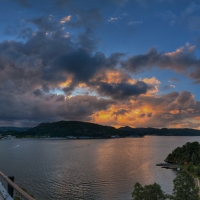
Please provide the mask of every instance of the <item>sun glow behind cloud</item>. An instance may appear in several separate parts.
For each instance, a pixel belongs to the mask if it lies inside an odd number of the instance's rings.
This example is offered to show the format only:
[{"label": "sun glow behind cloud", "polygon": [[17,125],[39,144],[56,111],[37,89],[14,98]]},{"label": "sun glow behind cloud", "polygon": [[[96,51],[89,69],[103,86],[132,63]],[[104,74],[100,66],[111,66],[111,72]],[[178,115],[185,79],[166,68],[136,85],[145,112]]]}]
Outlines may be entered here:
[{"label": "sun glow behind cloud", "polygon": [[[155,6],[146,7],[147,11],[136,1],[127,1],[121,0],[117,1],[105,1],[105,7],[98,2],[87,2],[83,5],[81,1],[57,1],[53,4],[43,3],[48,7],[44,12],[40,12],[34,1],[29,9],[31,15],[21,11],[26,7],[19,7],[17,11],[21,16],[8,16],[8,22],[14,27],[1,27],[5,31],[4,38],[8,39],[0,42],[0,123],[5,125],[17,122],[18,125],[35,125],[43,121],[68,120],[82,120],[119,127],[128,125],[132,127],[183,127],[200,128],[200,112],[199,91],[195,90],[200,82],[200,60],[198,54],[198,43],[191,39],[186,37],[182,39],[183,35],[190,35],[191,33],[178,28],[184,20],[188,28],[192,26],[198,32],[198,13],[191,6],[174,4],[181,12],[175,14],[171,11],[163,11],[160,15],[159,8],[170,1],[151,1]],[[154,11],[158,12],[155,17],[159,17],[158,23],[152,23],[155,19]],[[172,32],[170,28],[176,24],[176,31]],[[134,15],[129,11],[135,8]],[[17,26],[13,19],[20,22]],[[170,39],[163,40],[160,36]],[[145,10],[146,16],[141,15]],[[1,17],[7,16],[5,12]],[[189,9],[190,13],[185,12]],[[34,9],[38,10],[37,14]]]}]

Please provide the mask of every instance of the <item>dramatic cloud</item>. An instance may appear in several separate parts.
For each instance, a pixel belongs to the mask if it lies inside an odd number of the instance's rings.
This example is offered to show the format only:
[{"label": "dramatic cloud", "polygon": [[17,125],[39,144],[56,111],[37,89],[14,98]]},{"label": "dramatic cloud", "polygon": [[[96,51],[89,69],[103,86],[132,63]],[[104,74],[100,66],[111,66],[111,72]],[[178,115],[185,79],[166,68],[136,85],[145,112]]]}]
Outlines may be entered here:
[{"label": "dramatic cloud", "polygon": [[0,91],[0,125],[6,123],[11,122],[18,126],[25,125],[29,126],[32,125],[36,125],[41,122],[55,121],[60,120],[74,120],[91,121],[92,119],[91,117],[93,113],[102,110],[106,110],[110,104],[114,104],[113,100],[102,99],[102,98],[98,99],[94,96],[75,96],[67,99],[64,95],[56,95],[50,94],[46,95],[42,93],[39,95],[32,94],[28,92],[25,94],[7,93]]},{"label": "dramatic cloud", "polygon": [[181,47],[175,51],[174,52],[164,53],[163,52],[159,53],[155,48],[150,49],[146,54],[142,55],[138,55],[130,57],[128,60],[123,62],[122,65],[125,69],[135,74],[136,74],[149,70],[154,67],[158,67],[162,69],[171,69],[177,72],[185,73],[186,74],[197,82],[199,82],[200,76],[199,70],[200,64],[200,60],[196,57],[194,53],[195,49],[195,46],[191,46],[188,42],[185,46]]},{"label": "dramatic cloud", "polygon": [[151,87],[144,82],[142,81],[138,81],[134,84],[124,83],[104,83],[106,82],[91,83],[91,84],[96,86],[96,89],[98,93],[104,96],[110,96],[114,99],[126,99],[132,96],[138,96],[138,95],[147,93],[147,92],[150,88]]},{"label": "dramatic cloud", "polygon": [[[182,122],[186,117],[194,119],[199,116],[200,108],[200,103],[194,99],[194,95],[189,92],[184,91],[180,93],[175,92],[167,95],[158,96],[160,81],[155,78],[146,78],[139,80],[135,80],[127,73],[123,69],[136,73],[156,65],[161,68],[170,68],[179,72],[192,66],[197,67],[199,61],[193,56],[194,47],[187,44],[174,52],[168,53],[158,53],[154,48],[144,55],[134,56],[126,60],[123,53],[116,53],[106,57],[102,52],[91,52],[86,48],[81,47],[79,40],[74,41],[69,37],[62,37],[66,33],[62,30],[58,29],[56,23],[51,23],[51,19],[47,18],[29,20],[28,22],[37,25],[38,30],[33,32],[26,42],[5,41],[0,44],[0,96],[1,124],[12,121],[18,125],[27,125],[29,120],[29,125],[34,125],[42,121],[53,121],[62,119],[91,121],[103,124],[111,124],[117,126],[127,125],[134,126],[146,126],[163,127],[166,125],[172,127],[185,126],[186,122]],[[200,122],[193,122],[192,127],[198,128]],[[79,95],[75,94],[79,90],[86,91]],[[170,81],[178,82],[178,78],[171,78]],[[120,63],[123,58],[122,67],[120,69]],[[96,97],[89,94],[96,93]],[[55,94],[63,92],[66,94]],[[48,35],[47,31],[52,31]],[[86,41],[84,46],[88,46]]]},{"label": "dramatic cloud", "polygon": [[134,127],[159,127],[157,128],[166,127],[179,128],[183,127],[187,127],[200,128],[199,116],[200,108],[200,102],[195,101],[194,97],[191,93],[186,91],[182,91],[181,93],[173,92],[166,95],[158,96],[150,95],[140,95],[137,99],[133,99],[128,102],[124,103],[118,102],[118,104],[113,105],[104,111],[100,111],[94,114],[93,118],[95,122],[100,123],[107,124],[112,123],[116,126],[124,126],[128,125]]},{"label": "dramatic cloud", "polygon": [[[93,113],[107,109],[112,105],[117,104],[116,99],[126,99],[126,101],[130,98],[136,97],[154,89],[151,83],[146,82],[142,80],[134,80],[126,73],[117,68],[123,55],[125,54],[115,53],[107,57],[102,52],[92,52],[84,47],[92,45],[90,40],[87,46],[87,40],[83,46],[79,39],[73,40],[69,37],[65,37],[65,31],[59,28],[59,23],[54,22],[50,16],[27,20],[27,23],[37,25],[37,30],[30,31],[30,35],[25,42],[5,41],[0,43],[0,104],[1,116],[0,118],[1,124],[12,121],[18,125],[26,125],[28,120],[30,125],[34,125],[42,121],[53,121],[62,119],[71,120],[80,120],[91,121]],[[119,77],[117,83],[111,74],[114,72]],[[86,90],[80,95],[75,94],[79,90]],[[91,94],[94,92],[98,95],[96,97]],[[105,81],[105,75],[109,75]]]},{"label": "dramatic cloud", "polygon": [[[38,4],[39,1],[31,1],[31,9],[24,8],[30,6],[30,0],[10,0],[8,5],[5,0],[5,7],[6,12],[16,8],[15,12],[2,14],[2,29],[0,45],[0,125],[34,126],[41,122],[63,120],[79,120],[86,121],[119,127],[128,125],[134,127],[183,127],[200,128],[200,105],[198,92],[188,86],[188,78],[197,84],[191,85],[195,88],[200,81],[200,63],[198,46],[187,43],[183,47],[178,46],[186,41],[195,42],[187,36],[198,37],[199,5],[197,1],[190,2],[186,0],[179,7],[180,0],[174,2],[170,0],[153,0],[150,5],[147,0],[104,0],[97,2],[90,0],[83,3],[79,0],[55,0]],[[162,9],[166,6],[176,5],[178,9],[173,11]],[[155,23],[155,16],[170,22],[170,26],[157,19],[159,23]],[[162,39],[164,33],[169,37],[169,41]],[[184,32],[178,28],[182,26],[185,21]],[[132,14],[130,8],[134,9]],[[171,27],[175,28],[172,32]],[[12,20],[16,17],[16,21]]]}]

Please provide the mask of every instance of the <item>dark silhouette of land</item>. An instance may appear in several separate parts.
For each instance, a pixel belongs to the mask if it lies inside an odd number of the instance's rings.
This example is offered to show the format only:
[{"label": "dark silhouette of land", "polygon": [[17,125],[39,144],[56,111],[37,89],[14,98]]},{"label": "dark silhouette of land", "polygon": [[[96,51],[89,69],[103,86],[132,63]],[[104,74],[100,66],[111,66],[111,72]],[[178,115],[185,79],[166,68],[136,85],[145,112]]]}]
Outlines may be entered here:
[{"label": "dark silhouette of land", "polygon": [[4,127],[0,127],[0,135],[14,135],[17,137],[67,137],[72,136],[78,138],[100,138],[121,137],[142,137],[146,135],[169,136],[200,136],[200,130],[190,129],[185,128],[183,129],[172,129],[164,128],[160,129],[154,128],[132,128],[127,126],[117,129],[113,127],[109,126],[104,126],[92,123],[76,121],[57,121],[59,122],[46,123],[42,123],[35,127],[30,128]]}]

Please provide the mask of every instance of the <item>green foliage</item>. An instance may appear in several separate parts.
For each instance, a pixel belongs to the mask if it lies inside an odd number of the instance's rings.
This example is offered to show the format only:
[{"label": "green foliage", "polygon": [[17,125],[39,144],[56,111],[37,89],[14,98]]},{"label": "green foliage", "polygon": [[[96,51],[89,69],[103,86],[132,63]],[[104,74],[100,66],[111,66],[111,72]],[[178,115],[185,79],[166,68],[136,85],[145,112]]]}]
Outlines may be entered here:
[{"label": "green foliage", "polygon": [[171,152],[168,156],[165,161],[173,163],[179,163],[184,164],[184,162],[189,162],[187,166],[180,166],[183,170],[178,173],[176,178],[174,180],[174,185],[173,194],[171,195],[167,195],[162,191],[160,186],[159,185],[155,183],[151,185],[147,185],[143,187],[140,183],[136,183],[134,187],[134,190],[132,194],[133,200],[157,200],[157,199],[161,200],[165,199],[176,200],[199,200],[200,198],[198,194],[199,190],[199,188],[195,186],[194,178],[191,174],[191,173],[195,176],[200,176],[200,144],[197,142],[193,142],[191,143],[189,142],[182,146],[183,147],[178,147]]},{"label": "green foliage", "polygon": [[192,162],[194,166],[200,164],[200,144],[197,142],[191,142],[193,143],[187,142],[186,144],[181,147],[178,147],[172,151],[173,152],[169,154],[165,160],[167,162],[173,163],[177,163],[181,164],[185,162]]},{"label": "green foliage", "polygon": [[187,168],[186,166],[187,171],[191,172],[193,167],[193,165],[191,161],[187,166]]},{"label": "green foliage", "polygon": [[91,123],[75,121],[58,121],[60,122],[46,123],[42,123],[39,125],[24,132],[27,135],[41,137],[39,136],[59,137],[63,137],[72,136],[77,137],[84,136],[100,138],[110,138],[111,135],[118,135],[122,137],[125,136],[123,131],[118,130],[113,127],[105,126],[100,125]]},{"label": "green foliage", "polygon": [[196,176],[200,176],[200,166],[197,166],[195,172]]},{"label": "green foliage", "polygon": [[175,200],[199,200],[198,192],[198,188],[195,187],[195,184],[194,179],[187,171],[183,170],[184,171],[180,171],[177,176],[174,180],[174,186],[173,193],[172,195],[168,195],[164,193],[161,189],[160,185],[159,185],[156,183],[155,183],[151,185],[147,185],[143,187],[140,183],[136,183],[134,186],[134,190],[132,194],[133,199],[131,200],[168,200],[166,199]]},{"label": "green foliage", "polygon": [[161,189],[160,185],[159,185],[156,183],[155,183],[151,185],[147,185],[143,187],[142,186],[140,183],[136,183],[134,186],[134,190],[132,194],[133,200],[165,200],[167,197]]},{"label": "green foliage", "polygon": [[198,161],[197,158],[197,156],[195,152],[193,152],[192,155],[191,160],[194,165],[196,165]]},{"label": "green foliage", "polygon": [[173,198],[171,199],[176,200],[198,200],[198,190],[199,189],[195,188],[195,183],[193,177],[187,172],[183,170],[184,171],[179,172],[177,176],[174,180]]},{"label": "green foliage", "polygon": [[22,200],[22,198],[18,196],[16,196],[15,195],[14,200]]}]

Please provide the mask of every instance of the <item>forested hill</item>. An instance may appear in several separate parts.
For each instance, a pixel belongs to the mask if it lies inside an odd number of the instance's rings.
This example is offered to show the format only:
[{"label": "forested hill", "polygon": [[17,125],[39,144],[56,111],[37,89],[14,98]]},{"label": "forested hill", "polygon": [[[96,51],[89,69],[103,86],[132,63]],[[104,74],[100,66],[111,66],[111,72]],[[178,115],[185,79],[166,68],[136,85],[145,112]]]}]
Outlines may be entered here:
[{"label": "forested hill", "polygon": [[57,121],[59,122],[46,123],[42,123],[35,127],[29,129],[27,128],[5,127],[0,127],[0,135],[13,135],[19,137],[29,137],[27,136],[33,137],[37,136],[39,137],[43,136],[48,137],[60,137],[73,136],[77,137],[82,136],[86,136],[96,138],[108,138],[113,135],[117,135],[121,137],[129,136],[140,137],[147,135],[168,136],[200,136],[200,130],[190,129],[172,129],[164,128],[160,129],[154,128],[132,128],[127,126],[117,129],[113,127],[109,126],[104,126],[92,123],[77,121]]},{"label": "forested hill", "polygon": [[166,162],[173,163],[183,164],[185,162],[192,162],[194,166],[200,164],[200,144],[197,142],[191,142],[193,143],[187,142],[186,144],[181,147],[178,147],[172,151],[173,152],[169,154],[165,160]]},{"label": "forested hill", "polygon": [[1,126],[0,128],[0,132],[4,132],[11,131],[23,132],[29,129],[28,127],[11,127]]},{"label": "forested hill", "polygon": [[145,135],[150,135],[167,136],[200,136],[200,130],[191,129],[183,128],[172,129],[168,128],[156,129],[158,128],[133,128],[126,126],[127,127],[122,127],[118,129],[126,132],[139,133]]},{"label": "forested hill", "polygon": [[47,123],[42,123],[37,126],[26,131],[24,134],[32,136],[40,136],[59,137],[73,136],[75,137],[86,136],[91,137],[108,138],[112,136],[113,135],[118,135],[122,137],[124,136],[124,132],[116,129],[114,127],[104,126],[92,123],[83,122],[75,121],[57,121],[59,122]]}]

